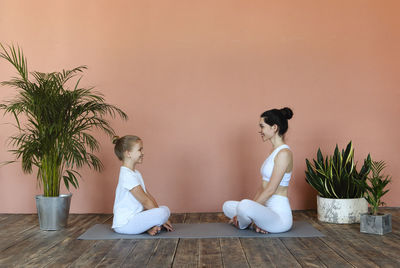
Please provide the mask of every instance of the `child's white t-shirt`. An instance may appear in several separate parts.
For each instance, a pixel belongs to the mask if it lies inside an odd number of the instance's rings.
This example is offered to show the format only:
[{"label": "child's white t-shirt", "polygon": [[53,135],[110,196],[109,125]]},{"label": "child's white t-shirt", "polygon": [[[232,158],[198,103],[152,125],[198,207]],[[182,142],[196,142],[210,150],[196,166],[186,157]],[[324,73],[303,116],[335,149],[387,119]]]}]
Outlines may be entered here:
[{"label": "child's white t-shirt", "polygon": [[114,215],[112,228],[121,227],[128,223],[131,217],[137,213],[143,211],[143,206],[133,195],[130,190],[139,185],[140,185],[146,193],[146,191],[143,179],[139,171],[135,170],[135,171],[121,165],[118,184],[116,190],[114,206],[113,211]]}]

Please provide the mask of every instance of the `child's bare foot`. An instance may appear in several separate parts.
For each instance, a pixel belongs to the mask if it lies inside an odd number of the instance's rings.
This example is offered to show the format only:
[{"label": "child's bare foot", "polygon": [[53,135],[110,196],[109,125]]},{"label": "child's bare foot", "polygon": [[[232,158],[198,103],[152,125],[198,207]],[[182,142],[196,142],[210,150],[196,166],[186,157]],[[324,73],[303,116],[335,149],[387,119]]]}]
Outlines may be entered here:
[{"label": "child's bare foot", "polygon": [[238,223],[237,216],[235,216],[231,219],[230,219],[228,223],[233,225],[238,228],[239,228]]},{"label": "child's bare foot", "polygon": [[161,228],[160,226],[155,226],[153,227],[148,230],[147,229],[147,233],[151,235],[152,236],[153,236],[160,232]]},{"label": "child's bare foot", "polygon": [[253,222],[253,226],[256,232],[258,233],[267,234],[268,232],[260,228],[255,224]]}]

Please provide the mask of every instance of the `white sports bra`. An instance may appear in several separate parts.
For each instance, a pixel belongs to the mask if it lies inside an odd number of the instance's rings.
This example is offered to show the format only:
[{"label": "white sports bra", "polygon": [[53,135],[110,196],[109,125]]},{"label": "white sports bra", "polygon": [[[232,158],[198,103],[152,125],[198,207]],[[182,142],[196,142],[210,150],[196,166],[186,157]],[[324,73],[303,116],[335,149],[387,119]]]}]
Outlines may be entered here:
[{"label": "white sports bra", "polygon": [[[279,151],[285,148],[290,149],[288,145],[284,144],[276,148],[269,156],[264,162],[261,168],[261,174],[263,178],[263,180],[268,181],[269,181],[272,175],[273,170],[274,166],[274,160]],[[282,186],[288,186],[290,181],[292,172],[288,173],[285,173],[279,185]]]}]

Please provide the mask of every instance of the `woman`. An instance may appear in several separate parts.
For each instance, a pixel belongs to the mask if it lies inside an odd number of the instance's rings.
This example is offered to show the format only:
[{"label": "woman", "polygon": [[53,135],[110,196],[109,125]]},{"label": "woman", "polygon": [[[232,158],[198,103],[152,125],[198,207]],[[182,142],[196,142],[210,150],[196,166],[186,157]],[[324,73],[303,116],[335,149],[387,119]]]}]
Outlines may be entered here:
[{"label": "woman", "polygon": [[253,199],[245,199],[241,201],[228,201],[224,203],[223,208],[224,214],[231,219],[230,223],[233,223],[238,229],[244,229],[248,227],[253,227],[257,232],[266,233],[268,232],[275,233],[285,232],[291,229],[293,221],[291,209],[287,195],[293,167],[293,157],[289,146],[285,144],[284,136],[288,128],[288,120],[292,118],[293,114],[291,108],[286,108],[268,110],[261,114],[260,123],[260,133],[264,142],[268,141],[272,144],[273,150],[261,167],[262,183]]}]

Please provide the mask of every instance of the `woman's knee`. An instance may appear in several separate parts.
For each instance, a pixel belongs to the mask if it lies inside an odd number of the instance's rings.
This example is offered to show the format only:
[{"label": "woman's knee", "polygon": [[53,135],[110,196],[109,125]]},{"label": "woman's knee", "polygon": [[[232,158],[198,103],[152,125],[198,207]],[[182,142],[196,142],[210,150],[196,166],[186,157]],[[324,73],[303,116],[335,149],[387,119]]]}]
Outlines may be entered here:
[{"label": "woman's knee", "polygon": [[159,207],[160,211],[160,216],[162,223],[162,224],[166,222],[169,219],[170,215],[170,211],[168,207],[166,206],[161,206]]}]

